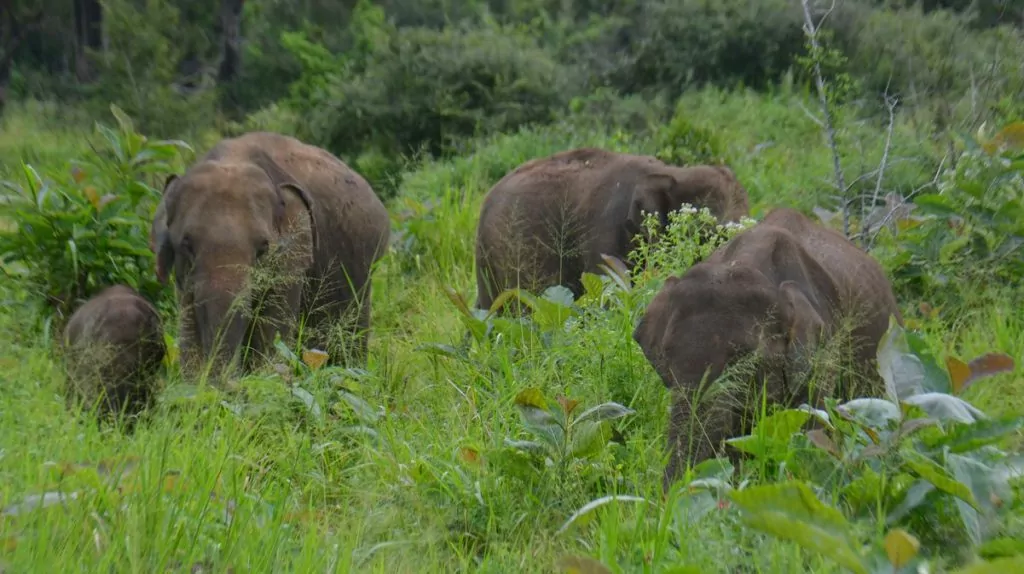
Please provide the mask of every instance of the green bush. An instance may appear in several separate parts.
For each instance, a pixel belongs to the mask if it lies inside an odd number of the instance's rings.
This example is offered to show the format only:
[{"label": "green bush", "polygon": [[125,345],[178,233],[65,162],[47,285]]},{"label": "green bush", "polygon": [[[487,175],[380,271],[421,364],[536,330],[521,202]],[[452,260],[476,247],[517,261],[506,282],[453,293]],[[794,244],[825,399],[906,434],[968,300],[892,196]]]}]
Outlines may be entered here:
[{"label": "green bush", "polygon": [[180,150],[190,149],[184,142],[150,140],[136,133],[130,120],[115,106],[111,106],[118,124],[117,130],[98,124],[96,130],[104,148],[73,164],[70,173],[54,170],[40,174],[30,165],[22,164],[22,182],[5,181],[0,212],[3,228],[0,232],[0,259],[5,274],[22,280],[46,312],[55,314],[59,325],[84,300],[111,284],[123,283],[133,287],[152,301],[160,303],[169,293],[157,280],[154,271],[155,260],[148,243],[151,220],[164,179],[172,170]]},{"label": "green bush", "polygon": [[959,114],[984,118],[985,107],[1004,97],[1024,99],[1024,67],[1024,34],[1008,26],[984,30],[972,30],[969,18],[947,10],[923,12],[919,5],[902,9],[873,9],[863,4],[846,4],[827,24],[836,31],[836,43],[849,59],[849,70],[861,81],[864,91],[875,94],[885,92],[901,95],[904,100],[924,103],[928,98],[941,98],[947,105],[964,107]]},{"label": "green bush", "polygon": [[666,91],[674,99],[691,84],[712,83],[722,85],[742,84],[753,87],[762,87],[775,81],[804,49],[803,18],[799,3],[786,0],[681,0],[645,3],[639,8],[638,25],[626,33],[633,39],[618,68],[610,72],[610,80],[627,93],[642,90]]},{"label": "green bush", "polygon": [[985,143],[967,140],[969,148],[942,176],[935,192],[913,198],[917,214],[899,223],[900,230],[884,250],[882,257],[900,288],[912,296],[933,296],[954,300],[967,293],[956,287],[984,285],[989,289],[1002,285],[1013,288],[1024,276],[1024,152],[1024,122],[1007,126]]},{"label": "green bush", "polygon": [[200,84],[199,89],[189,95],[184,88],[176,86],[178,65],[185,53],[185,44],[192,41],[192,36],[183,34],[187,26],[181,23],[178,7],[164,0],[146,0],[142,6],[126,0],[110,0],[104,3],[104,33],[107,40],[107,48],[91,55],[96,67],[97,80],[87,88],[94,117],[101,116],[112,101],[137,121],[142,131],[164,137],[179,136],[212,124],[215,117],[216,91]]},{"label": "green bush", "polygon": [[305,132],[310,139],[342,155],[356,154],[371,146],[388,155],[414,154],[422,149],[434,155],[443,155],[457,141],[473,135],[510,130],[525,124],[550,121],[567,100],[562,84],[560,67],[528,38],[493,27],[475,29],[451,28],[441,31],[419,28],[390,33],[386,40],[368,47],[365,64],[349,62],[309,104]]}]

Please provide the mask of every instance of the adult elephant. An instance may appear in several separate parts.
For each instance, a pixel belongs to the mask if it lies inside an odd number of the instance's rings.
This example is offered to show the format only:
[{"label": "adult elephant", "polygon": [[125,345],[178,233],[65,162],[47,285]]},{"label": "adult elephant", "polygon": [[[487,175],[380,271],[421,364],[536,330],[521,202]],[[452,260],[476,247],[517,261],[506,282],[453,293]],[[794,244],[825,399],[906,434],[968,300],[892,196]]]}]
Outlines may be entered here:
[{"label": "adult elephant", "polygon": [[476,241],[477,307],[488,309],[502,290],[518,287],[535,293],[551,285],[565,285],[578,297],[582,292],[581,277],[584,272],[598,272],[602,254],[612,255],[626,262],[634,237],[642,232],[642,212],[657,213],[662,226],[666,225],[668,213],[687,203],[697,208],[706,207],[722,222],[737,221],[748,213],[747,193],[728,167],[702,165],[687,167],[670,166],[652,157],[627,154],[592,148],[581,148],[526,162],[497,182],[485,197],[479,220]]},{"label": "adult elephant", "polygon": [[[878,342],[888,328],[890,315],[903,322],[888,278],[879,264],[841,235],[814,223],[796,210],[779,208],[679,276],[669,278],[647,308],[632,336],[674,397],[668,435],[671,454],[664,476],[665,489],[689,463],[695,464],[712,456],[722,440],[746,432],[749,410],[744,408],[750,391],[764,388],[769,402],[794,406],[806,401],[812,404],[833,391],[825,380],[819,388],[810,389],[806,381],[811,354],[842,333],[852,355],[853,374],[877,383],[879,377],[873,366]],[[711,385],[728,366],[738,365],[744,357],[754,359],[756,388],[742,386]]]},{"label": "adult elephant", "polygon": [[244,351],[243,368],[271,349],[276,334],[292,342],[300,318],[303,345],[327,351],[331,363],[365,359],[370,315],[371,267],[383,254],[390,238],[389,214],[366,180],[330,153],[288,136],[265,132],[254,132],[221,141],[180,176],[169,176],[154,218],[150,239],[157,256],[157,274],[162,282],[173,268],[180,311],[180,357],[184,368],[191,369],[211,359],[216,367],[232,366],[238,350]]}]

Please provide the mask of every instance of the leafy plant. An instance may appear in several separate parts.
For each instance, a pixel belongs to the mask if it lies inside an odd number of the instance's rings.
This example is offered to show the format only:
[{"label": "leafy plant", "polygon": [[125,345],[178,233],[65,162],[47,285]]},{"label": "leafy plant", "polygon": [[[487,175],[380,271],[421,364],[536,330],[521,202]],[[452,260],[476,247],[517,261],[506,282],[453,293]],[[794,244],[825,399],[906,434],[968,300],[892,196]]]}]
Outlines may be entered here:
[{"label": "leafy plant", "polygon": [[[781,474],[810,482],[824,491],[836,492],[853,515],[868,515],[892,527],[915,527],[927,540],[935,542],[951,527],[976,546],[991,532],[991,524],[1013,495],[1008,484],[1020,462],[993,446],[1003,438],[1024,426],[1024,417],[991,419],[960,395],[979,380],[1014,368],[1014,361],[1007,355],[992,352],[967,363],[949,356],[944,370],[927,350],[922,340],[893,322],[878,348],[879,373],[885,382],[885,398],[857,398],[844,403],[829,400],[824,411],[808,407],[783,410],[761,420],[748,436],[730,439],[732,446],[767,462],[778,463]],[[950,502],[955,509],[953,523],[948,522],[946,510]],[[799,430],[812,418],[819,427],[808,431]]]},{"label": "leafy plant", "polygon": [[153,255],[148,246],[150,222],[164,177],[171,171],[182,150],[192,151],[185,142],[148,139],[135,131],[132,121],[117,106],[110,106],[118,125],[116,129],[97,123],[95,127],[102,146],[81,161],[73,162],[69,173],[54,172],[42,174],[26,163],[21,166],[22,182],[3,181],[4,192],[0,200],[0,218],[6,221],[0,233],[0,260],[5,274],[25,280],[46,310],[54,313],[58,319],[65,318],[79,302],[112,284],[123,283],[133,287],[151,300],[158,301],[168,292],[155,279]]},{"label": "leafy plant", "polygon": [[610,421],[635,413],[634,411],[617,403],[609,402],[592,407],[576,415],[579,401],[560,395],[556,401],[551,401],[537,388],[527,388],[516,395],[515,402],[525,427],[536,439],[525,441],[506,439],[507,444],[542,457],[546,464],[553,464],[560,469],[565,469],[568,464],[575,460],[588,458],[602,452],[615,433]]},{"label": "leafy plant", "polygon": [[658,219],[652,214],[647,214],[643,224],[645,233],[637,236],[635,249],[629,254],[629,258],[636,266],[634,281],[641,287],[649,289],[655,287],[653,280],[669,275],[677,275],[708,256],[739,233],[755,224],[755,220],[748,218],[736,223],[728,222],[721,225],[706,207],[698,209],[688,204],[668,214],[668,226],[660,231]]},{"label": "leafy plant", "polygon": [[908,284],[918,295],[960,283],[988,282],[994,279],[1006,285],[1014,284],[1024,277],[1024,142],[1024,122],[1017,122],[1004,127],[989,139],[981,132],[975,137],[964,137],[967,149],[958,159],[955,166],[945,171],[934,193],[920,195],[914,198],[915,214],[901,222],[889,264],[897,280]]}]

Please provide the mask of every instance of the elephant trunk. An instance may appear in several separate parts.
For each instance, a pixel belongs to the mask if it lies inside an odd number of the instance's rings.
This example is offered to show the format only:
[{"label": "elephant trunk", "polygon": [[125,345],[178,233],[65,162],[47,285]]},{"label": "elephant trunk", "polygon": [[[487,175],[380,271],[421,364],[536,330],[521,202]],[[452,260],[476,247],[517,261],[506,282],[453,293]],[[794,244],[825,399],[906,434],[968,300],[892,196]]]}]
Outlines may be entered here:
[{"label": "elephant trunk", "polygon": [[237,353],[243,345],[249,326],[250,295],[245,284],[245,276],[237,273],[221,273],[215,275],[211,274],[196,293],[195,306],[198,331],[204,356],[211,362],[215,372],[229,369],[234,366]]}]

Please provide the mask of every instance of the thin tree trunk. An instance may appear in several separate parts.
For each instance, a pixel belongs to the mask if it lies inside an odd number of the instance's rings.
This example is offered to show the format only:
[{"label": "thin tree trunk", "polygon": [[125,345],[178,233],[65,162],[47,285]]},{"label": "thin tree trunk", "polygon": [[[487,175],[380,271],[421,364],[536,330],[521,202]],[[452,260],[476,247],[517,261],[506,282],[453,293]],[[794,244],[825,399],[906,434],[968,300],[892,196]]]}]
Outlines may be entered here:
[{"label": "thin tree trunk", "polygon": [[220,20],[222,33],[221,46],[221,59],[218,74],[218,83],[227,83],[234,79],[238,74],[241,64],[241,23],[244,0],[221,0]]},{"label": "thin tree trunk", "polygon": [[88,50],[101,50],[103,46],[103,31],[102,26],[103,10],[99,0],[76,0],[74,5],[76,36],[75,69],[77,79],[81,82],[91,81],[92,73],[88,58]]}]

